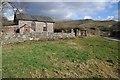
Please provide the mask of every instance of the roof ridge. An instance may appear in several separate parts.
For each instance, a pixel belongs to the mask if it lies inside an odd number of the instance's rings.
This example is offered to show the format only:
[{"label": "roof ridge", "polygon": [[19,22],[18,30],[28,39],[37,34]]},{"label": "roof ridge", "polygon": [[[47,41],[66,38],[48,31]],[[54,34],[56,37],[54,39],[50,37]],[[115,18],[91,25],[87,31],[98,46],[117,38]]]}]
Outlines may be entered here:
[{"label": "roof ridge", "polygon": [[52,18],[50,16],[40,15],[35,14],[23,13],[19,13],[22,14],[28,15],[35,16],[47,17]]}]

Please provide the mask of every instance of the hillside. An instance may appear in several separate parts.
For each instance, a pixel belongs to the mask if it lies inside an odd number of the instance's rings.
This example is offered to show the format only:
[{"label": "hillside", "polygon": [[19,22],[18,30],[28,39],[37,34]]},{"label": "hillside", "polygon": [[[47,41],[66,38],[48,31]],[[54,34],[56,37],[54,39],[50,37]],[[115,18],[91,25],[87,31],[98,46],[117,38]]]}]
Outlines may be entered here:
[{"label": "hillside", "polygon": [[72,29],[76,30],[76,28],[82,30],[84,29],[87,30],[87,34],[90,35],[94,35],[98,34],[96,35],[110,36],[118,38],[120,37],[119,33],[120,35],[120,28],[118,26],[119,22],[113,20],[101,21],[95,20],[87,19],[85,20],[60,20],[62,21],[58,20],[60,21],[55,21],[54,32],[59,32],[63,31],[66,32],[70,32],[71,28]]},{"label": "hillside", "polygon": [[56,22],[54,28],[55,29],[59,29],[72,28],[79,28],[83,27],[88,28],[97,28],[101,29],[104,28],[108,28],[112,26],[114,24],[118,22],[112,20],[108,21],[97,21],[89,19],[85,19],[87,20],[73,20],[59,21],[54,21]]}]

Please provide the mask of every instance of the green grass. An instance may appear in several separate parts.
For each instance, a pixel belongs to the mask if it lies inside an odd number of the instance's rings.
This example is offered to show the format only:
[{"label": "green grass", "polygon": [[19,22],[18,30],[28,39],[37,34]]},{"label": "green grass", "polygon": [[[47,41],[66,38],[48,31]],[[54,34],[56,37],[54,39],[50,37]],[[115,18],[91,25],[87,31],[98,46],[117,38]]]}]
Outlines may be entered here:
[{"label": "green grass", "polygon": [[[66,71],[66,69],[68,69],[75,72],[78,76],[78,77],[81,76],[79,71],[78,75],[77,73],[78,69],[74,67],[73,64],[81,64],[82,62],[86,62],[89,60],[100,60],[106,62],[107,62],[107,60],[111,61],[108,63],[112,63],[115,67],[116,65],[117,67],[119,58],[118,57],[118,42],[112,41],[107,40],[100,37],[90,37],[86,38],[79,38],[68,40],[49,41],[28,41],[23,43],[19,43],[7,45],[3,46],[3,56],[2,54],[3,62],[3,77],[21,77],[25,78],[36,77],[63,77],[67,75],[68,74],[64,74],[65,71],[69,73],[71,73],[70,71]],[[87,76],[89,74],[84,73],[84,75],[86,75]],[[71,77],[71,75],[68,75],[68,77]],[[44,71],[46,73],[43,75]],[[59,75],[58,73],[57,71],[59,71]],[[79,70],[80,72],[80,69]]]}]

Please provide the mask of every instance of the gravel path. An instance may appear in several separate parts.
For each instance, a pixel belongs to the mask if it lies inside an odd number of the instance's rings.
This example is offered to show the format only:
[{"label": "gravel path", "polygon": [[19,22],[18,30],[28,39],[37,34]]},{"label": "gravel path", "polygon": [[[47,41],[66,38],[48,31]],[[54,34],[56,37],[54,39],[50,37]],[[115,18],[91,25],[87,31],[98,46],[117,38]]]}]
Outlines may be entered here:
[{"label": "gravel path", "polygon": [[119,41],[120,43],[120,40],[112,37],[103,37],[103,38],[115,41]]}]

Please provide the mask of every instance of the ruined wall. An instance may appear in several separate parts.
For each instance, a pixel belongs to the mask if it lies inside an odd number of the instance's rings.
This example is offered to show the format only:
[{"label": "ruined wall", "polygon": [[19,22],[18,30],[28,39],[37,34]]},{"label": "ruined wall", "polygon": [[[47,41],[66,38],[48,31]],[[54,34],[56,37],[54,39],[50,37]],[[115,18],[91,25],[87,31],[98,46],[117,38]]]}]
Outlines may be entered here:
[{"label": "ruined wall", "polygon": [[[19,28],[25,24],[28,24],[26,25],[31,26],[32,21],[29,21],[19,20]],[[20,29],[20,34],[23,34],[24,32],[24,27]],[[30,31],[31,34],[33,31]]]},{"label": "ruined wall", "polygon": [[9,33],[15,33],[16,29],[17,31],[18,25],[13,25],[11,26],[6,26],[2,27],[0,32]]},{"label": "ruined wall", "polygon": [[75,34],[73,33],[52,33],[45,32],[41,33],[35,33],[23,34],[19,34],[13,33],[11,34],[7,33],[9,34],[5,33],[0,34],[0,40],[2,43],[2,45],[11,43],[22,42],[32,40],[53,40],[60,39],[64,39],[69,38],[67,39],[72,38],[76,37],[75,36]]},{"label": "ruined wall", "polygon": [[36,22],[36,32],[43,32],[43,26],[46,24],[43,22]]},{"label": "ruined wall", "polygon": [[47,25],[47,31],[49,32],[53,32],[54,28],[53,30],[53,25],[55,24],[51,23],[48,22]]}]

